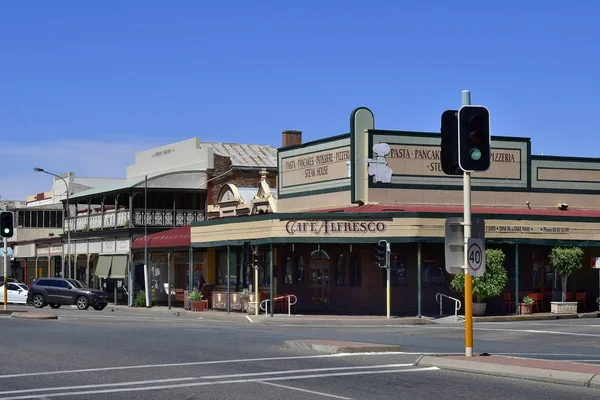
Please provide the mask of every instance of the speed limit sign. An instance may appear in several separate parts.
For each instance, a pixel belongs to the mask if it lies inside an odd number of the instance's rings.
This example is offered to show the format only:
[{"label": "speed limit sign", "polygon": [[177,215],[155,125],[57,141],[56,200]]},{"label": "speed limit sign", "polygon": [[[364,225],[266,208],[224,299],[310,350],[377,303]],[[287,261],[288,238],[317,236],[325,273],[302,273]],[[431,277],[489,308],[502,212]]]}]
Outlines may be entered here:
[{"label": "speed limit sign", "polygon": [[482,276],[485,271],[485,253],[484,240],[479,238],[468,238],[467,255],[467,260],[468,274],[474,276]]}]

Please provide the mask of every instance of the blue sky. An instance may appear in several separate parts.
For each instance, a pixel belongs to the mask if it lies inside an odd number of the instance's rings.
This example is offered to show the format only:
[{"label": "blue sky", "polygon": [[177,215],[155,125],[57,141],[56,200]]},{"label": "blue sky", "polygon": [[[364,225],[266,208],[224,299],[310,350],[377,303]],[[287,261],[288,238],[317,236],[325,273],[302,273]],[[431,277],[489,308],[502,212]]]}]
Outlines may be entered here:
[{"label": "blue sky", "polygon": [[348,132],[350,112],[357,106],[368,106],[375,114],[377,128],[439,132],[441,112],[460,107],[460,90],[471,89],[473,103],[486,105],[492,114],[492,135],[532,137],[534,154],[600,157],[598,119],[600,79],[600,1],[582,0],[575,3],[560,1],[340,1],[230,1],[226,2],[130,0],[82,1],[6,0],[0,6],[1,61],[0,66],[0,156],[5,167],[0,177],[0,197],[23,200],[27,195],[49,190],[52,178],[31,171],[36,165],[59,174],[70,170],[81,176],[125,177],[125,166],[133,163],[134,152],[196,136],[204,140],[280,145],[282,129],[302,129],[305,141]]}]

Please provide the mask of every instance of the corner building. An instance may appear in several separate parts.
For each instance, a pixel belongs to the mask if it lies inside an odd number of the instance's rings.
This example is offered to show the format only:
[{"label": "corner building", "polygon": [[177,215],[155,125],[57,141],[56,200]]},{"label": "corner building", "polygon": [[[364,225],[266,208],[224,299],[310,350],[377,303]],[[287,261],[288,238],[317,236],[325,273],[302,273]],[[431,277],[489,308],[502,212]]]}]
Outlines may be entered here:
[{"label": "corner building", "polygon": [[[374,264],[375,243],[384,238],[392,245],[391,304],[393,315],[437,314],[440,310],[435,296],[439,292],[462,299],[461,294],[450,292],[449,285],[451,277],[444,268],[444,225],[446,217],[463,217],[462,176],[445,176],[440,165],[440,134],[376,129],[374,116],[368,108],[358,108],[351,113],[349,133],[301,144],[301,132],[284,131],[282,147],[278,151],[277,212],[228,218],[216,218],[192,224],[191,235],[192,247],[205,249],[212,254],[208,278],[220,300],[221,308],[232,309],[242,288],[252,284],[244,272],[243,243],[250,242],[261,254],[261,298],[279,297],[286,294],[297,295],[297,312],[385,315],[386,310],[385,288],[386,272]],[[552,298],[561,288],[560,276],[549,263],[548,254],[553,246],[581,246],[585,253],[584,267],[569,278],[568,291],[586,293],[582,308],[594,310],[599,286],[599,272],[590,266],[600,254],[600,161],[592,158],[541,156],[531,154],[530,138],[492,136],[492,166],[486,173],[472,173],[472,215],[486,219],[486,248],[498,248],[504,251],[509,279],[505,291],[513,298],[539,292],[543,299],[538,311],[549,311]],[[502,313],[505,305],[503,296],[487,300],[489,313]]]}]

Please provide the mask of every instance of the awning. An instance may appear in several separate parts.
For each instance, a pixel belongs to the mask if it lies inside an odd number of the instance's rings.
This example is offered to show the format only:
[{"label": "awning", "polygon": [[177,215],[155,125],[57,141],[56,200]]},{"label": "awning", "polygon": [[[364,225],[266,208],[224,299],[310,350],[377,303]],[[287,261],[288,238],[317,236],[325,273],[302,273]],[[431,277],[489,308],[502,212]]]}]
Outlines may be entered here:
[{"label": "awning", "polygon": [[128,276],[127,264],[128,260],[128,255],[113,255],[112,258],[112,269],[109,277],[116,279],[125,278]]},{"label": "awning", "polygon": [[[147,248],[165,248],[184,247],[189,248],[191,244],[190,225],[180,227],[167,230],[151,234],[146,237],[146,244]],[[144,242],[144,236],[140,236],[134,240],[131,247],[134,249],[143,249],[145,245]]]},{"label": "awning", "polygon": [[112,255],[99,255],[98,260],[94,274],[98,277],[103,278],[105,278],[109,276],[111,268],[113,257]]}]

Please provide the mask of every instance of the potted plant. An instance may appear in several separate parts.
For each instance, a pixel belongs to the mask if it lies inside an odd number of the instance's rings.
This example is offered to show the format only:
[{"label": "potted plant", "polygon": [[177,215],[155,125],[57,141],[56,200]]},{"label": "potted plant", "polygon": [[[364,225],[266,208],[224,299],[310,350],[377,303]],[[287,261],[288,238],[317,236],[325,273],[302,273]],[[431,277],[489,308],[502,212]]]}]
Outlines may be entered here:
[{"label": "potted plant", "polygon": [[532,308],[534,301],[533,299],[528,296],[525,296],[522,301],[519,305],[519,314],[522,315],[528,315],[532,314]]},{"label": "potted plant", "polygon": [[583,255],[583,250],[578,247],[564,248],[554,247],[549,254],[550,262],[561,275],[562,301],[560,302],[551,301],[551,313],[577,313],[577,302],[566,302],[567,290],[567,281],[570,274],[578,270],[582,267]]},{"label": "potted plant", "polygon": [[244,288],[240,294],[240,298],[242,307],[242,312],[244,311],[248,311],[248,306],[250,294],[249,295],[249,290],[246,288]]},{"label": "potted plant", "polygon": [[[505,255],[503,251],[499,249],[486,249],[486,265],[484,275],[479,277],[473,277],[472,282],[472,295],[474,299],[473,306],[473,316],[485,314],[486,304],[483,300],[488,297],[492,297],[500,295],[504,289],[508,278],[504,267]],[[464,274],[455,274],[450,283],[451,290],[464,293]]]},{"label": "potted plant", "polygon": [[189,298],[188,296],[191,306],[191,310],[194,311],[205,311],[208,307],[208,300],[203,300],[203,295],[204,294],[200,293],[196,288],[189,293]]}]

